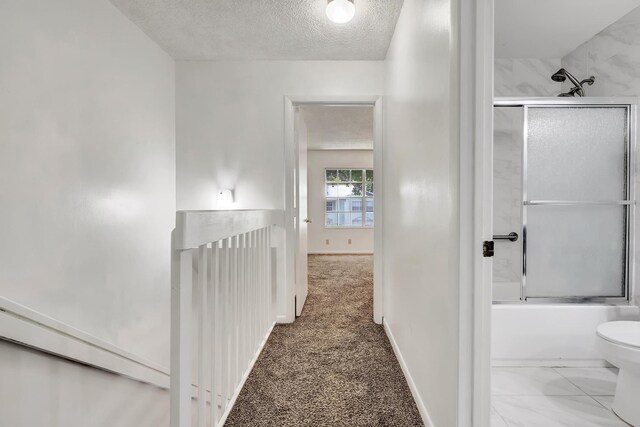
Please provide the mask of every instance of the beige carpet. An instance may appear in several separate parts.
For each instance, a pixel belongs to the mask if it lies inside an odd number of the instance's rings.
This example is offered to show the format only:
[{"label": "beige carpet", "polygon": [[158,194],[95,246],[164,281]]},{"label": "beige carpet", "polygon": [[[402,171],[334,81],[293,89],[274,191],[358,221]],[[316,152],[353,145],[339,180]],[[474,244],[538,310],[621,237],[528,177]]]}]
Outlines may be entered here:
[{"label": "beige carpet", "polygon": [[293,324],[276,326],[243,389],[227,421],[228,426],[423,426],[419,414],[399,365],[382,327],[372,322],[372,256],[309,256],[309,294],[302,316]]}]

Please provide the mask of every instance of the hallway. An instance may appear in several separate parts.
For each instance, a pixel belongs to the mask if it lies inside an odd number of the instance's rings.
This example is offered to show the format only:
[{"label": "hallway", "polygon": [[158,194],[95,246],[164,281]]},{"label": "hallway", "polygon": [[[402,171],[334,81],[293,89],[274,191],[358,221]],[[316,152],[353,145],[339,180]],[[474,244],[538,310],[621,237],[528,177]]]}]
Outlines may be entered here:
[{"label": "hallway", "polygon": [[372,287],[373,265],[371,256],[310,255],[309,260],[309,294],[302,316],[293,323],[276,326],[246,383],[225,425],[230,426],[299,426],[323,425],[352,426],[423,426],[420,416],[400,367],[382,327],[372,322],[373,291]]}]

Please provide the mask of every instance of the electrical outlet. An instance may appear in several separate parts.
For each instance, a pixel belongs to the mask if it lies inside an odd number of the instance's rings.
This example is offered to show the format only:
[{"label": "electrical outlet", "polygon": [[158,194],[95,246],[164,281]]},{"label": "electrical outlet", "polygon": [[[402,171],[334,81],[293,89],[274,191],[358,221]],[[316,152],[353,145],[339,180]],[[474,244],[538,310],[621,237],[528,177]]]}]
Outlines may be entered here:
[{"label": "electrical outlet", "polygon": [[326,245],[329,245],[329,239],[326,239]]},{"label": "electrical outlet", "polygon": [[348,244],[351,245],[352,243],[352,239],[348,239]]}]

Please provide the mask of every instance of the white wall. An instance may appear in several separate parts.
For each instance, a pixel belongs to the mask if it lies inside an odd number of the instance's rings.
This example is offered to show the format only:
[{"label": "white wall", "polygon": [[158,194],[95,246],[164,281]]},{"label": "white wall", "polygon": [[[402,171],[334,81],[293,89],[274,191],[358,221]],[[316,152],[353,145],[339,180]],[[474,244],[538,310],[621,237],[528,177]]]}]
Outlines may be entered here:
[{"label": "white wall", "polygon": [[[0,295],[109,342],[129,352],[167,366],[169,362],[169,247],[175,207],[175,68],[173,60],[106,0],[8,0],[0,2],[0,197],[4,206],[0,213],[0,232],[3,242],[0,252]],[[27,409],[19,407],[27,401],[34,412],[47,407],[52,421],[39,424],[20,419],[9,425],[89,425],[78,416],[63,420],[55,419],[56,410],[62,415],[67,404],[83,405],[79,395],[100,384],[103,394],[99,398],[95,390],[88,394],[97,398],[86,414],[106,409],[110,394],[139,386],[119,386],[96,370],[83,370],[82,383],[58,396],[56,386],[39,390],[34,386],[29,397],[12,392],[2,398],[3,421]],[[12,380],[30,382],[36,371],[43,386],[64,381],[65,370],[48,356],[34,356],[16,349],[3,350],[2,367],[13,372]],[[138,423],[128,407],[110,408],[111,416],[122,425],[157,425],[151,421]],[[144,396],[145,411],[164,410],[165,399],[158,399],[159,391]]]},{"label": "white wall", "polygon": [[177,209],[216,209],[215,193],[218,187],[235,189],[235,208],[284,208],[284,95],[342,96],[383,94],[384,86],[384,69],[382,61],[259,61],[234,62],[178,62],[176,67]]},{"label": "white wall", "polygon": [[453,25],[457,2],[449,0],[405,0],[386,61],[386,76],[384,138],[384,285],[384,321],[405,364],[407,376],[423,412],[428,412],[434,426],[453,426],[457,425],[458,344],[459,336],[458,323],[459,220],[458,201],[459,145],[458,140],[456,58],[458,49],[455,43],[457,29]]},{"label": "white wall", "polygon": [[0,341],[0,397],[2,417],[1,425],[9,427],[33,427],[37,426],[58,427],[156,427],[169,425],[169,393],[164,390],[111,373],[102,371],[58,358],[5,341]]},{"label": "white wall", "polygon": [[[307,174],[308,178],[308,201],[309,215],[313,222],[309,224],[308,235],[308,247],[309,253],[373,253],[374,235],[374,228],[328,228],[324,227],[325,215],[325,168],[373,168],[373,150],[321,150],[308,152]],[[352,239],[349,245],[348,239]]]}]

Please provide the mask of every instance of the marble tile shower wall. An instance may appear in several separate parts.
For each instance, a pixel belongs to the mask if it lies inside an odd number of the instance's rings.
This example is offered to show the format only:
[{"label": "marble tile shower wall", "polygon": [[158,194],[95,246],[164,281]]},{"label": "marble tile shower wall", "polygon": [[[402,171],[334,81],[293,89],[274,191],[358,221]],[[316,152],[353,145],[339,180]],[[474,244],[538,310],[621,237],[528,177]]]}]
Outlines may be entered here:
[{"label": "marble tile shower wall", "polygon": [[[562,59],[561,64],[578,78],[583,79],[593,74],[596,78],[594,85],[587,87],[587,95],[592,96],[640,96],[640,8],[637,8],[590,39]],[[569,84],[564,84],[563,90],[569,89]]]},{"label": "marble tile shower wall", "polygon": [[561,84],[551,80],[550,76],[558,70],[561,66],[561,58],[524,58],[516,59],[496,58],[494,64],[494,94],[498,97],[531,97],[554,96],[558,95],[561,90]]}]

